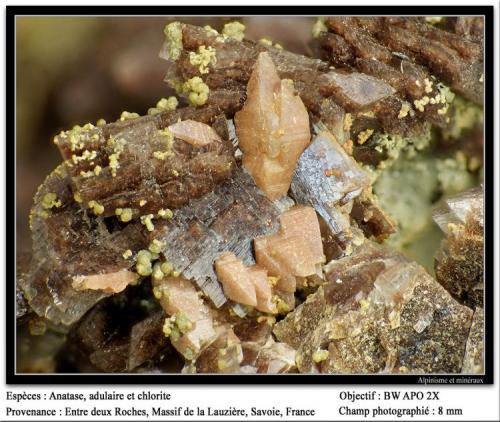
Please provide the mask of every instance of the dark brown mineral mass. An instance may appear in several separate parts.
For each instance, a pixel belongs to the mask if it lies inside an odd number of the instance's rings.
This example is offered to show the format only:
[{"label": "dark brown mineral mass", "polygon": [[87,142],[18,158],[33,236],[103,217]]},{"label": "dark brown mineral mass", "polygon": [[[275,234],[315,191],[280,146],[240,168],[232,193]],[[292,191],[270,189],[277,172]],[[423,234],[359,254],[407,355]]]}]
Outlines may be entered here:
[{"label": "dark brown mineral mass", "polygon": [[[382,79],[358,72],[350,73],[333,69],[328,63],[261,43],[219,35],[215,30],[175,22],[168,25],[165,32],[167,36],[162,57],[169,61],[169,67],[165,80],[182,95],[186,96],[194,104],[213,104],[226,111],[227,117],[232,117],[242,106],[245,100],[246,86],[260,53],[267,52],[276,68],[279,78],[292,80],[294,87],[315,123],[320,120],[336,135],[344,116],[344,107],[349,111],[372,112],[379,123],[388,132],[405,134],[421,131],[421,123],[411,115],[400,121],[397,116],[403,106],[403,101],[394,95],[395,89]],[[196,58],[206,57],[207,65],[203,67]]]},{"label": "dark brown mineral mass", "polygon": [[165,319],[165,313],[155,302],[148,299],[149,287],[138,285],[129,290],[103,300],[83,316],[78,323],[72,326],[64,353],[64,360],[66,365],[70,364],[83,372],[133,372],[138,368],[158,364],[164,355],[175,361],[172,356],[173,351],[162,331]]},{"label": "dark brown mineral mass", "polygon": [[33,243],[33,256],[29,272],[18,281],[30,306],[37,314],[57,323],[72,324],[101,299],[110,293],[125,289],[126,285],[138,279],[137,274],[130,272],[134,262],[123,257],[124,250],[137,251],[147,245],[146,236],[140,223],[130,224],[119,230],[111,231],[103,219],[85,211],[74,198],[71,189],[70,181],[64,166],[59,166],[43,183],[35,196],[30,218]]},{"label": "dark brown mineral mass", "polygon": [[420,266],[409,261],[397,253],[388,251],[377,245],[366,241],[348,257],[332,261],[325,267],[327,283],[321,287],[302,304],[275,325],[274,330],[277,339],[297,349],[297,365],[300,372],[346,373],[455,373],[461,370],[467,335],[471,324],[472,310],[459,304]]},{"label": "dark brown mineral mass", "polygon": [[[194,108],[186,107],[178,110],[166,111],[145,117],[134,116],[103,126],[88,125],[62,133],[54,139],[65,161],[66,168],[71,177],[76,192],[84,207],[91,209],[96,215],[109,216],[117,215],[124,222],[136,217],[155,214],[162,208],[177,208],[187,203],[189,199],[201,196],[212,190],[216,184],[230,177],[235,167],[232,146],[228,138],[226,122],[215,107]],[[192,130],[187,137],[186,130]]]},{"label": "dark brown mineral mass", "polygon": [[[353,67],[384,80],[415,105],[417,110],[425,114],[433,123],[442,126],[446,121],[438,117],[446,115],[446,110],[439,111],[441,105],[447,108],[447,101],[441,102],[442,94],[438,85],[434,86],[435,76],[466,98],[479,104],[483,102],[483,85],[482,81],[483,67],[482,34],[477,28],[483,23],[476,21],[454,21],[455,33],[434,26],[417,17],[382,17],[370,18],[348,17],[329,17],[324,21],[329,31],[318,34],[318,41],[327,59],[337,66]],[[423,106],[427,107],[428,111],[424,113]],[[428,101],[433,96],[436,101]]]}]

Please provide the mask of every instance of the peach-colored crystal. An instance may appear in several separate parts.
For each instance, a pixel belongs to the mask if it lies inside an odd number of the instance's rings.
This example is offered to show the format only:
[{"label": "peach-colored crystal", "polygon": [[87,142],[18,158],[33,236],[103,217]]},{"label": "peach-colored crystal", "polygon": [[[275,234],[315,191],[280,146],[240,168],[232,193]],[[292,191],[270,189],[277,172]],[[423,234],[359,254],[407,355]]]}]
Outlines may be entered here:
[{"label": "peach-colored crystal", "polygon": [[213,128],[206,124],[192,120],[184,120],[173,124],[168,127],[169,131],[177,138],[198,147],[205,146],[215,141],[222,142],[218,134]]},{"label": "peach-colored crystal", "polygon": [[214,330],[213,321],[210,319],[201,319],[193,323],[193,328],[182,336],[177,340],[171,339],[172,344],[181,354],[186,355],[186,352],[191,351],[196,355],[200,352],[200,350],[214,338],[216,334]]},{"label": "peach-colored crystal", "polygon": [[250,173],[259,187],[272,200],[287,194],[298,159],[310,141],[309,117],[306,109],[299,96],[295,95],[293,82],[289,80],[280,80],[275,67],[268,53],[264,52],[259,54],[247,86],[247,99],[243,108],[235,116],[235,127],[239,142],[239,146],[243,153],[243,165]]},{"label": "peach-colored crystal", "polygon": [[72,287],[76,290],[101,290],[107,293],[117,293],[123,291],[127,286],[129,284],[136,281],[139,276],[133,272],[124,270],[118,272],[103,274],[97,274],[85,276],[74,276],[72,283]]},{"label": "peach-colored crystal", "polygon": [[154,283],[155,287],[161,287],[161,295],[159,299],[160,303],[165,311],[169,315],[173,315],[180,312],[192,321],[194,321],[205,318],[208,313],[208,308],[203,304],[193,283],[181,277],[167,277]]},{"label": "peach-colored crystal", "polygon": [[230,299],[236,302],[256,307],[259,311],[271,313],[276,312],[276,308],[272,301],[272,290],[267,277],[267,270],[261,266],[255,265],[247,267],[242,262],[234,253],[227,252],[222,254],[215,262],[215,266],[218,277],[223,286],[224,292]]},{"label": "peach-colored crystal", "polygon": [[215,267],[217,275],[223,286],[224,292],[228,298],[238,303],[253,306],[257,306],[257,300],[255,288],[249,277],[244,264],[232,253],[223,253],[215,261]]},{"label": "peach-colored crystal", "polygon": [[296,278],[287,269],[284,264],[277,260],[272,255],[272,250],[270,247],[270,243],[274,237],[270,236],[262,236],[254,239],[254,243],[255,255],[257,263],[268,270],[269,275],[279,277],[277,284],[277,287],[281,290],[287,292],[295,292],[296,288]]},{"label": "peach-colored crystal", "polygon": [[180,352],[184,354],[188,349],[196,355],[200,351],[203,346],[214,338],[216,333],[214,329],[212,316],[209,308],[199,296],[197,290],[192,282],[181,277],[167,277],[161,280],[154,281],[154,286],[160,293],[159,298],[160,304],[168,316],[183,314],[192,324],[192,329],[180,336],[178,340],[171,339],[173,346]]},{"label": "peach-colored crystal", "polygon": [[274,313],[276,310],[276,306],[272,302],[272,291],[270,283],[268,282],[267,271],[266,269],[258,265],[254,265],[247,268],[247,274],[249,275],[250,279],[254,286],[256,293],[257,300],[257,304],[256,308],[260,311],[270,313]]},{"label": "peach-colored crystal", "polygon": [[296,288],[296,277],[308,277],[316,274],[321,275],[321,266],[325,261],[318,218],[313,208],[304,206],[296,206],[285,212],[280,217],[280,228],[276,234],[258,237],[254,241],[256,260],[259,265],[266,268],[271,276],[278,277],[277,288],[286,292],[293,292]]}]

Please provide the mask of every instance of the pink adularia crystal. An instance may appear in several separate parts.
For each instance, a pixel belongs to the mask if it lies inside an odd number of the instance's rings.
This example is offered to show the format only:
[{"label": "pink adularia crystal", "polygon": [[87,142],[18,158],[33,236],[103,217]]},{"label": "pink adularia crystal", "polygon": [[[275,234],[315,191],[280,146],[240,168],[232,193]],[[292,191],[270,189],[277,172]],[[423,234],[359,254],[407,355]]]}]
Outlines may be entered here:
[{"label": "pink adularia crystal", "polygon": [[171,318],[166,320],[163,330],[164,334],[170,336],[171,343],[185,358],[190,360],[196,357],[204,345],[210,342],[216,335],[210,309],[200,297],[193,283],[189,280],[179,277],[167,277],[161,280],[157,280],[153,281],[155,295],[165,312]]},{"label": "pink adularia crystal", "polygon": [[196,147],[203,147],[215,141],[218,142],[224,142],[213,128],[204,123],[191,120],[183,120],[185,121],[180,121],[173,124],[168,127],[173,136],[186,142]]},{"label": "pink adularia crystal", "polygon": [[136,273],[126,270],[122,270],[112,273],[85,275],[87,276],[81,275],[73,277],[72,287],[76,290],[101,290],[107,293],[117,293],[123,291],[128,285],[137,281],[139,277]]},{"label": "pink adularia crystal", "polygon": [[272,313],[276,311],[272,301],[272,290],[267,277],[267,270],[261,266],[255,265],[248,267],[232,252],[227,252],[220,255],[215,264],[217,275],[223,285],[224,293],[232,300],[238,303],[256,307],[259,311]]},{"label": "pink adularia crystal", "polygon": [[271,199],[276,199],[286,194],[289,188],[296,164],[298,159],[310,141],[309,117],[306,109],[299,96],[295,94],[293,80],[280,80],[273,62],[268,53],[264,52],[259,54],[247,86],[247,100],[242,110],[235,114],[235,125],[240,147],[243,153],[243,165],[249,171],[258,187]]},{"label": "pink adularia crystal", "polygon": [[314,209],[306,206],[296,206],[280,215],[280,230],[275,234],[257,237],[254,241],[255,252],[257,263],[268,270],[270,276],[278,277],[277,288],[285,292],[295,292],[297,285],[296,277],[305,277],[322,274],[322,265],[325,259],[318,218]]}]

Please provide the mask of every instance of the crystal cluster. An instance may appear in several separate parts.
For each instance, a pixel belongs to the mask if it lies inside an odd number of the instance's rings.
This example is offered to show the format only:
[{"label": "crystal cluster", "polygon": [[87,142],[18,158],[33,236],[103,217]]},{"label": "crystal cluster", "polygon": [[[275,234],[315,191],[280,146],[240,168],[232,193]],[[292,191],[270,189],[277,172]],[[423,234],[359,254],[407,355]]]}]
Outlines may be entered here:
[{"label": "crystal cluster", "polygon": [[[29,219],[34,241],[31,261],[19,260],[16,299],[20,343],[24,349],[47,350],[46,370],[154,373],[304,373],[353,374],[480,373],[484,370],[483,323],[483,202],[482,187],[448,198],[445,186],[458,186],[453,175],[468,172],[467,183],[481,166],[482,138],[477,136],[482,94],[482,29],[477,18],[447,18],[438,27],[420,18],[378,17],[328,17],[315,23],[313,49],[322,59],[292,53],[271,42],[246,40],[242,23],[228,23],[221,32],[178,22],[167,24],[161,56],[168,62],[166,81],[178,96],[160,100],[145,116],[124,112],[116,122],[74,127],[54,138],[64,161],[39,187]],[[415,261],[383,244],[405,226],[391,217],[377,195],[386,179],[404,181],[405,167],[424,168],[433,146],[442,170],[431,175],[438,181],[428,196],[442,204],[433,217],[446,236],[435,256],[435,278]],[[420,200],[409,189],[399,196],[405,210]],[[22,367],[35,369],[40,362],[27,360]]]}]

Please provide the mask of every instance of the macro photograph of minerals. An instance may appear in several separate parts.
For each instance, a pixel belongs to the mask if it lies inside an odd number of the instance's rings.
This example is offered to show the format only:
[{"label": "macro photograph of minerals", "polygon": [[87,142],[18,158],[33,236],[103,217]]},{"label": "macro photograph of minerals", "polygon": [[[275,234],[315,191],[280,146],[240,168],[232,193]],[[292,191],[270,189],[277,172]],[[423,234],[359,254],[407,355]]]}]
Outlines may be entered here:
[{"label": "macro photograph of minerals", "polygon": [[16,374],[130,373],[135,374],[324,374],[484,374],[483,205],[483,154],[484,16],[325,16],[131,17],[22,16],[16,18],[16,318]]}]

